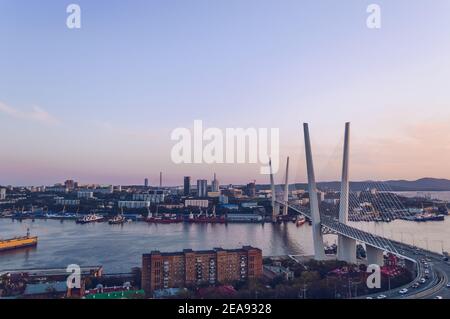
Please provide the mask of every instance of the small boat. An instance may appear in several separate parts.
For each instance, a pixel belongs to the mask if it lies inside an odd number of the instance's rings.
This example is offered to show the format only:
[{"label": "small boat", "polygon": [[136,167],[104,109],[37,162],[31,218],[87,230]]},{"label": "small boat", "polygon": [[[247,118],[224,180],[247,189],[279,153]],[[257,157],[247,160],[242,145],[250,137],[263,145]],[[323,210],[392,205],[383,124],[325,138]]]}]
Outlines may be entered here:
[{"label": "small boat", "polygon": [[126,222],[127,221],[125,217],[121,214],[114,216],[113,218],[108,221],[108,223],[112,225],[115,224],[122,224]]},{"label": "small boat", "polygon": [[111,225],[116,224],[122,224],[128,221],[127,220],[124,216],[123,213],[123,207],[121,210],[121,213],[115,216],[107,222]]},{"label": "small boat", "polygon": [[90,214],[83,216],[83,217],[76,220],[76,223],[80,224],[84,224],[89,223],[98,222],[103,220],[103,216],[92,213],[94,214]]},{"label": "small boat", "polygon": [[306,223],[306,218],[303,216],[299,216],[296,221],[296,226],[299,227]]},{"label": "small boat", "polygon": [[446,217],[442,214],[424,213],[420,214],[418,214],[414,217],[414,221],[418,222],[435,221],[443,221],[445,218]]}]

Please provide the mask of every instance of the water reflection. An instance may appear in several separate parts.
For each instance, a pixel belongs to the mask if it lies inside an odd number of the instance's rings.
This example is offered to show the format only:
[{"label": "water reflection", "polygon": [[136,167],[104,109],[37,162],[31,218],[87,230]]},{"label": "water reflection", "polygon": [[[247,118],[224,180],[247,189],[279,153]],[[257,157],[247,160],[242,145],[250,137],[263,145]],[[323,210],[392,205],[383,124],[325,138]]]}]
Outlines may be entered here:
[{"label": "water reflection", "polygon": [[[141,255],[152,250],[169,251],[179,251],[186,248],[199,249],[210,249],[215,247],[234,248],[249,245],[261,248],[266,256],[291,254],[312,255],[311,227],[306,224],[298,228],[294,223],[274,224],[191,224],[187,223],[173,224],[149,224],[142,222],[133,222],[120,225],[110,225],[106,223],[79,225],[72,221],[42,220],[25,220],[21,222],[8,219],[0,219],[0,232],[2,239],[26,234],[27,227],[35,235],[39,236],[38,246],[34,249],[20,250],[9,253],[0,253],[0,269],[12,269],[32,267],[63,266],[73,263],[84,265],[103,264],[107,272],[118,272],[127,271],[132,267],[141,265]],[[360,222],[351,224],[360,229],[423,247],[437,251],[450,250],[449,239],[450,220],[448,216],[444,222],[417,223],[398,220],[388,223],[378,223]],[[324,235],[324,241],[331,245],[337,240],[335,235]]]},{"label": "water reflection", "polygon": [[264,255],[301,254],[311,254],[310,231],[310,226],[296,227],[293,223],[277,224],[193,224],[186,223],[174,224],[149,224],[141,222],[127,223],[123,225],[110,225],[106,223],[99,223],[79,225],[72,221],[41,220],[16,222],[8,219],[0,219],[0,232],[5,239],[25,233],[28,226],[33,234],[39,236],[38,249],[25,253],[17,251],[10,255],[0,254],[0,269],[9,269],[29,267],[64,266],[70,263],[77,263],[83,265],[92,265],[103,264],[107,271],[128,271],[131,267],[140,265],[142,254],[153,250],[168,251],[178,251],[186,248],[199,249],[210,249],[215,247],[236,248],[245,245],[252,245],[262,249]]}]

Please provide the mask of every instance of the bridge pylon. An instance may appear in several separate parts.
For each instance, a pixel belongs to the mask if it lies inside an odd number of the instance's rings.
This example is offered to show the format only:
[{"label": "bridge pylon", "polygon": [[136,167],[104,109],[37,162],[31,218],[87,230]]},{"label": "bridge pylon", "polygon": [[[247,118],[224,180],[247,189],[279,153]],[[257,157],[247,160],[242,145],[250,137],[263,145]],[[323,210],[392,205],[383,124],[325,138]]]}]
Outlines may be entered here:
[{"label": "bridge pylon", "polygon": [[[339,213],[339,222],[348,225],[349,198],[349,158],[350,136],[350,124],[348,121],[345,125],[344,147],[343,152],[342,172],[341,187],[340,196]],[[337,259],[345,261],[351,263],[356,263],[356,241],[341,234],[338,234],[338,254]]]},{"label": "bridge pylon", "polygon": [[272,216],[272,222],[276,222],[279,214],[280,205],[279,204],[276,200],[276,193],[274,179],[272,168],[272,163],[270,158],[269,160],[270,173],[271,191],[271,196]]},{"label": "bridge pylon", "polygon": [[322,233],[317,190],[314,171],[313,160],[309,132],[308,123],[303,123],[305,146],[306,159],[308,180],[308,186],[311,216],[312,228],[313,241],[314,249],[314,255],[316,260],[325,260],[326,258],[324,250],[323,238]]},{"label": "bridge pylon", "polygon": [[287,216],[288,214],[288,208],[289,208],[287,204],[289,199],[289,155],[287,158],[286,164],[285,183],[283,198],[284,203],[286,203],[283,207],[283,216]]}]

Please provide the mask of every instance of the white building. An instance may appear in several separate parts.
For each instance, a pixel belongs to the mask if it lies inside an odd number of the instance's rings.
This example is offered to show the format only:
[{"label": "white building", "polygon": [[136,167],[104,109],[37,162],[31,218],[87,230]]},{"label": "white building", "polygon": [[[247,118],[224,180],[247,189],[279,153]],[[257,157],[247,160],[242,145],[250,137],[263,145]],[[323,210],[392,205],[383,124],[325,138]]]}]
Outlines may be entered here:
[{"label": "white building", "polygon": [[118,201],[118,207],[121,208],[146,208],[150,207],[151,202],[149,201],[142,201],[134,200],[132,201]]},{"label": "white building", "polygon": [[208,192],[207,195],[207,197],[212,198],[216,198],[220,197],[221,193],[220,195],[220,192]]},{"label": "white building", "polygon": [[79,205],[80,204],[80,200],[59,198],[56,198],[56,204],[58,205],[75,206]]},{"label": "white building", "polygon": [[185,200],[185,206],[188,207],[200,207],[207,208],[209,205],[209,201],[207,200],[192,199],[189,199]]},{"label": "white building", "polygon": [[133,194],[133,200],[136,201],[148,201],[152,203],[160,203],[164,202],[165,198],[165,193],[162,191],[152,191],[154,192],[144,193],[139,193]]},{"label": "white building", "polygon": [[93,192],[89,190],[82,190],[77,192],[77,197],[80,198],[84,198],[88,199],[93,198]]},{"label": "white building", "polygon": [[0,200],[5,200],[6,198],[6,189],[2,188],[0,188]]}]

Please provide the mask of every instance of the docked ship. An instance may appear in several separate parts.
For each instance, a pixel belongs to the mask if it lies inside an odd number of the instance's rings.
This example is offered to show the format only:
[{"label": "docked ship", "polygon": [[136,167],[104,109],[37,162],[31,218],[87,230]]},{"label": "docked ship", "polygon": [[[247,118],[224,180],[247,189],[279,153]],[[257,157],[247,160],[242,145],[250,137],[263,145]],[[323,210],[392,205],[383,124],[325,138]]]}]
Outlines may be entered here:
[{"label": "docked ship", "polygon": [[83,217],[76,220],[76,223],[80,224],[84,224],[89,223],[98,222],[103,220],[103,216],[102,216],[94,213],[83,216]]},{"label": "docked ship", "polygon": [[208,213],[207,209],[204,214],[201,210],[199,214],[195,215],[191,212],[189,213],[188,218],[184,220],[190,223],[225,223],[226,221],[225,217],[223,216],[217,216],[216,214],[215,205],[211,214],[208,214]]},{"label": "docked ship", "polygon": [[443,221],[445,218],[446,217],[442,214],[424,213],[420,214],[416,214],[416,215],[413,220],[417,222],[434,221]]},{"label": "docked ship", "polygon": [[175,214],[165,214],[159,215],[157,214],[153,215],[150,211],[146,219],[146,222],[151,223],[159,223],[163,224],[178,223],[183,222],[183,219],[179,217]]},{"label": "docked ship", "polygon": [[30,233],[28,228],[27,231],[27,235],[22,237],[17,237],[9,239],[5,239],[5,240],[0,239],[0,252],[4,251],[9,250],[17,249],[27,247],[32,247],[36,246],[38,241],[38,237],[36,236],[30,236]]},{"label": "docked ship", "polygon": [[121,214],[114,216],[113,218],[108,221],[108,223],[112,225],[115,224],[122,224],[126,222],[127,221],[125,217]]},{"label": "docked ship", "polygon": [[65,220],[65,219],[70,220],[76,220],[79,218],[78,209],[76,213],[70,213],[66,212],[65,207],[65,205],[63,209],[61,212],[57,213],[51,213],[47,212],[44,216],[46,219],[50,219]]},{"label": "docked ship", "polygon": [[23,206],[22,209],[20,211],[16,211],[12,216],[13,219],[21,220],[26,219],[31,219],[33,216],[33,208],[29,211],[25,211]]}]

